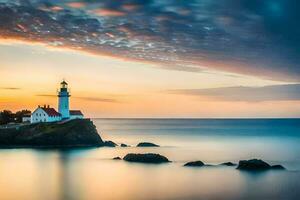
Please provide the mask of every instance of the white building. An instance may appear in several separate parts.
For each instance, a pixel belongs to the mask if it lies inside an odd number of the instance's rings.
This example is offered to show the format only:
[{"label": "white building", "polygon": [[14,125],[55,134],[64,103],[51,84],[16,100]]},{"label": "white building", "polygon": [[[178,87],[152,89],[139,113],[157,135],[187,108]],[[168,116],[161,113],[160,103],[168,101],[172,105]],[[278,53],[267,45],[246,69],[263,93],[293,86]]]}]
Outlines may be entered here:
[{"label": "white building", "polygon": [[60,121],[62,119],[61,114],[57,112],[54,108],[50,108],[49,106],[45,106],[43,107],[39,107],[32,113],[31,118],[31,123],[46,122],[51,122]]},{"label": "white building", "polygon": [[70,119],[80,119],[84,118],[84,117],[81,111],[79,110],[70,110]]},{"label": "white building", "polygon": [[70,95],[69,92],[68,85],[65,81],[61,81],[61,86],[58,92],[58,112],[53,108],[49,106],[40,107],[40,106],[32,113],[31,118],[31,123],[46,122],[52,122],[64,120],[75,119],[80,119],[85,118],[80,110],[69,110],[69,99]]},{"label": "white building", "polygon": [[23,123],[30,122],[31,122],[31,115],[26,115],[22,117],[22,121]]}]

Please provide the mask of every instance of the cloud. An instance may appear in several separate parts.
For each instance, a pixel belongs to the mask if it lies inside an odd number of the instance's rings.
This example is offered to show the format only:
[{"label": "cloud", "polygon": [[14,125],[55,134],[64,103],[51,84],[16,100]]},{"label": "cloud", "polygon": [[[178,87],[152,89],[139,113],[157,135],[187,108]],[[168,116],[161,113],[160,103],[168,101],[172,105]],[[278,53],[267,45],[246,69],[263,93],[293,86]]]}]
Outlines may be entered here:
[{"label": "cloud", "polygon": [[[111,98],[107,98],[91,97],[86,97],[76,96],[72,96],[72,98],[88,101],[98,102],[111,103],[119,103],[121,102],[116,99]],[[57,95],[47,94],[37,94],[36,96],[40,97],[57,98],[58,98]]]},{"label": "cloud", "polygon": [[300,81],[299,55],[300,47],[300,26],[298,25],[300,2],[296,0],[220,0],[216,1],[206,0],[122,0],[108,0],[54,1],[37,0],[15,1],[1,0],[0,7],[0,37],[39,42],[99,54],[113,55],[122,58],[158,63],[171,70],[190,71],[196,72],[201,71],[201,66],[229,72],[259,76],[270,79],[293,81]]},{"label": "cloud", "polygon": [[53,98],[53,97],[57,98],[57,95],[47,94],[38,94],[34,96],[42,97],[46,97]]},{"label": "cloud", "polygon": [[104,98],[90,97],[73,97],[75,98],[87,101],[101,102],[110,103],[119,103],[119,101],[115,99],[108,98]]},{"label": "cloud", "polygon": [[21,90],[21,88],[17,87],[0,87],[1,90]]},{"label": "cloud", "polygon": [[92,11],[95,14],[102,16],[122,16],[126,14],[126,13],[121,11],[108,9],[96,9]]},{"label": "cloud", "polygon": [[275,85],[260,87],[247,87],[243,86],[237,87],[224,87],[220,88],[198,89],[187,89],[169,90],[168,93],[175,94],[180,94],[196,96],[202,96],[211,97],[218,100],[224,101],[247,101],[251,102],[266,101],[300,101],[300,84],[288,84],[284,85]]},{"label": "cloud", "polygon": [[72,8],[82,8],[86,6],[86,4],[82,2],[71,2],[66,4],[68,5],[68,6]]}]

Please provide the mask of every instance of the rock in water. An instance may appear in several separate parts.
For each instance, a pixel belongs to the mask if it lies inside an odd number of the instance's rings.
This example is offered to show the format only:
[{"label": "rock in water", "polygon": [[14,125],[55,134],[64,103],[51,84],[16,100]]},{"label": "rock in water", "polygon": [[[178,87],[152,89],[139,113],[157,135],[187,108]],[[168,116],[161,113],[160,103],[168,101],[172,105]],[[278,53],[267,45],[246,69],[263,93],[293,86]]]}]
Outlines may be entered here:
[{"label": "rock in water", "polygon": [[119,146],[124,147],[131,147],[128,145],[123,143]]},{"label": "rock in water", "polygon": [[236,166],[237,164],[230,162],[224,162],[226,163],[222,163],[219,165],[228,166]]},{"label": "rock in water", "polygon": [[138,144],[137,147],[159,147],[159,145],[153,143],[147,142],[142,142]]},{"label": "rock in water", "polygon": [[40,123],[26,125],[15,128],[0,129],[0,148],[63,148],[86,147],[99,147],[105,145],[97,131],[95,126],[91,120],[87,119],[77,119],[64,122]]},{"label": "rock in water", "polygon": [[239,165],[238,165],[237,169],[242,170],[267,170],[271,168],[271,166],[267,163],[259,159],[253,159],[249,160],[243,160],[239,161]]},{"label": "rock in water", "polygon": [[201,167],[205,165],[202,161],[191,161],[193,162],[189,162],[185,164],[184,165],[184,166],[191,167]]},{"label": "rock in water", "polygon": [[104,146],[109,147],[114,147],[119,146],[117,144],[112,141],[104,141]]},{"label": "rock in water", "polygon": [[129,162],[150,163],[156,164],[170,162],[166,157],[159,154],[149,153],[143,154],[139,154],[129,153],[122,159]]},{"label": "rock in water", "polygon": [[250,160],[243,160],[239,161],[239,165],[238,165],[237,169],[241,170],[256,171],[260,171],[274,169],[285,169],[284,167],[280,165],[276,165],[272,166],[265,162],[259,159],[252,159]]},{"label": "rock in water", "polygon": [[113,160],[121,160],[121,158],[119,157],[114,157]]},{"label": "rock in water", "polygon": [[279,170],[285,170],[285,168],[281,165],[274,165],[270,167],[272,168],[270,169]]}]

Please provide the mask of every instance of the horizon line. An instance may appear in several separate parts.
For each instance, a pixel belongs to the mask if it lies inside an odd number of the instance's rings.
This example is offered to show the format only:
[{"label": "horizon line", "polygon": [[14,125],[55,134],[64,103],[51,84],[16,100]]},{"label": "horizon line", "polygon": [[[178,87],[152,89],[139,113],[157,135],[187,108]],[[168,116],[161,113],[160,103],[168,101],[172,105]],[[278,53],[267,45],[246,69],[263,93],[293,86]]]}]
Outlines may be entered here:
[{"label": "horizon line", "polygon": [[219,120],[223,120],[230,119],[228,120],[235,119],[246,119],[244,120],[251,119],[300,119],[300,117],[226,117],[209,117],[211,118],[206,117],[200,118],[202,117],[87,117],[90,119],[172,119],[176,120],[181,119],[195,119],[208,120],[212,120],[216,119]]}]

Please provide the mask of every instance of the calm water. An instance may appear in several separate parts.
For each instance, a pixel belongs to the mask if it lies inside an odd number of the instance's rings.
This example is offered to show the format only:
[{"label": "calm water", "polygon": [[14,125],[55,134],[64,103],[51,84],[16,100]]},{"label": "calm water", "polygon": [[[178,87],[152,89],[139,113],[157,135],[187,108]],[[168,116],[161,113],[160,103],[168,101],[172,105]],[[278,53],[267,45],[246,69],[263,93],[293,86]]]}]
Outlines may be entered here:
[{"label": "calm water", "polygon": [[[116,199],[128,200],[159,199],[198,199],[213,200],[224,199],[228,200],[241,199],[251,200],[255,199],[268,200],[300,199],[300,119],[264,120],[174,120],[160,119],[153,120],[137,119],[95,119],[94,121],[103,139],[128,144],[133,146],[142,141],[154,142],[163,146],[159,148],[105,148],[65,151],[49,151],[19,149],[13,150],[0,150],[0,199],[45,200],[83,200]],[[221,167],[185,168],[181,166],[186,162],[193,160],[201,160],[209,164],[216,164],[227,161],[237,162],[241,159],[248,159],[250,158],[261,158],[272,164],[282,164],[289,170],[285,171],[274,171],[259,173],[240,172],[232,167]],[[164,155],[174,162],[168,164],[154,165],[135,164],[110,160],[116,156],[123,156],[129,152],[156,152]]]}]

